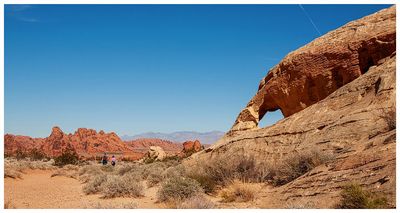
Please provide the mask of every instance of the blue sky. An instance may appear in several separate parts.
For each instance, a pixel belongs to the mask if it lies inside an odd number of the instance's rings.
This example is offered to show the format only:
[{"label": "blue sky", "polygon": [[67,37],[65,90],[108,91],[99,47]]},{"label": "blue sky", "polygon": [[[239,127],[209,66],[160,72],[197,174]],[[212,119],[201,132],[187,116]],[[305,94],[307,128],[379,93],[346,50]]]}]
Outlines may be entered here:
[{"label": "blue sky", "polygon": [[[149,131],[168,132],[185,130],[204,131],[218,130],[225,131],[231,127],[237,115],[255,93],[262,77],[288,53],[306,44],[319,36],[348,22],[390,6],[387,5],[303,5],[304,10],[298,5],[5,5],[5,132],[9,133],[42,137],[49,135],[52,126],[58,125],[66,132],[72,132],[79,127],[83,127],[113,131],[120,135],[131,135]],[[279,112],[273,112],[264,117],[261,126],[270,125],[283,117]]]}]

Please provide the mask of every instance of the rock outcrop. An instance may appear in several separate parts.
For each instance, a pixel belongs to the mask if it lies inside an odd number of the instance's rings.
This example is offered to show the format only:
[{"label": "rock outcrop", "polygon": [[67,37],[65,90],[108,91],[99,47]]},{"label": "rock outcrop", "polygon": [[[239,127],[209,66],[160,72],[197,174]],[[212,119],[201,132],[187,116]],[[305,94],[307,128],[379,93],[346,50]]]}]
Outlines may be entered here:
[{"label": "rock outcrop", "polygon": [[157,160],[159,161],[163,160],[167,156],[163,149],[161,147],[157,146],[150,146],[148,151],[145,157],[146,159],[144,160],[148,160],[149,159],[153,161]]},{"label": "rock outcrop", "polygon": [[395,51],[396,47],[395,7],[390,8],[377,13],[349,23],[336,30],[332,31],[295,51],[291,52],[262,79],[259,85],[257,94],[251,100],[238,116],[231,130],[232,131],[239,131],[257,128],[259,122],[269,111],[281,110],[284,116],[287,117],[325,98],[334,91],[357,78],[368,71],[370,67],[378,64],[380,60],[389,56]]},{"label": "rock outcrop", "polygon": [[183,148],[180,154],[181,157],[186,157],[192,155],[192,154],[200,151],[204,148],[203,147],[198,139],[194,141],[187,141],[183,143]]},{"label": "rock outcrop", "polygon": [[79,128],[74,134],[66,134],[58,127],[53,127],[50,135],[46,138],[32,138],[24,136],[5,135],[5,149],[7,154],[11,155],[15,154],[17,150],[22,151],[27,153],[34,148],[39,150],[49,157],[53,157],[61,155],[68,147],[72,147],[82,158],[91,158],[100,155],[105,152],[120,153],[124,158],[133,160],[141,158],[143,154],[134,151],[130,146],[125,143],[114,133],[105,133],[101,130],[98,134],[94,129]]},{"label": "rock outcrop", "polygon": [[[275,200],[279,203],[313,203],[314,208],[333,208],[338,201],[341,188],[348,183],[359,183],[366,189],[383,194],[387,197],[390,205],[395,208],[396,180],[395,172],[396,164],[396,142],[395,109],[396,92],[395,11],[394,6],[350,23],[334,31],[287,55],[261,82],[258,92],[240,114],[231,131],[214,145],[188,158],[184,163],[189,166],[196,162],[208,161],[223,156],[232,157],[253,156],[258,165],[278,163],[302,151],[316,151],[334,156],[333,160],[315,168],[283,186],[275,187],[270,191],[260,195],[259,203],[268,203],[267,208],[284,208],[269,201]],[[259,120],[269,111],[280,109],[286,117],[272,126],[264,128],[256,128]]]},{"label": "rock outcrop", "polygon": [[166,153],[171,155],[179,153],[182,149],[182,144],[180,143],[176,143],[171,141],[159,139],[157,138],[139,138],[141,139],[137,139],[129,141],[125,141],[134,151],[142,153],[146,153],[149,149],[150,146],[158,146],[162,148]]}]

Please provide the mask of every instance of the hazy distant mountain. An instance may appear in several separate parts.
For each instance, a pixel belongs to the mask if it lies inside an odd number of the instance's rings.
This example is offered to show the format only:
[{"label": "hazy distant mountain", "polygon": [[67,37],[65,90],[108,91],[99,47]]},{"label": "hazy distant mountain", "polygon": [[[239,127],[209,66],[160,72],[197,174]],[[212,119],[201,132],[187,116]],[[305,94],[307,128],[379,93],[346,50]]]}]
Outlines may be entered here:
[{"label": "hazy distant mountain", "polygon": [[126,141],[131,140],[142,138],[157,138],[171,141],[176,142],[182,142],[190,140],[199,140],[203,144],[211,144],[215,142],[224,135],[224,132],[218,131],[214,131],[202,133],[193,131],[178,131],[180,132],[166,133],[160,133],[150,132],[136,135],[132,136],[125,135],[120,138],[123,138],[121,139]]}]

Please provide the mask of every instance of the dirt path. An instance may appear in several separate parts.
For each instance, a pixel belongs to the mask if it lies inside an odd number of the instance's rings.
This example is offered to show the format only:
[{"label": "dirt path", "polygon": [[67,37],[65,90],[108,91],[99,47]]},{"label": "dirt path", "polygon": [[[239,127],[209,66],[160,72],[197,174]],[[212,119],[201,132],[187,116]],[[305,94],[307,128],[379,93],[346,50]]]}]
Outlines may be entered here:
[{"label": "dirt path", "polygon": [[131,198],[102,199],[100,195],[85,195],[82,191],[82,184],[76,179],[59,176],[51,177],[52,171],[40,170],[26,171],[22,179],[17,179],[5,178],[4,189],[5,202],[8,202],[11,208],[125,208],[160,208],[160,205],[156,201],[156,196],[157,188],[152,188],[146,189],[144,197],[135,199]]}]

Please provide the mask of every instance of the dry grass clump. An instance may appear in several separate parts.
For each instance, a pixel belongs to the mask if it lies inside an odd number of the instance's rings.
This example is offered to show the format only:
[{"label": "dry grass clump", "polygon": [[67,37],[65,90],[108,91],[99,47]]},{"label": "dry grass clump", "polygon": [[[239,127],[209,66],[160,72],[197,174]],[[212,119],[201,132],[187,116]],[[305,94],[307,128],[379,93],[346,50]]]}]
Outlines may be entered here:
[{"label": "dry grass clump", "polygon": [[4,170],[4,178],[8,178],[17,179],[17,178],[21,179],[22,177],[22,173],[19,171],[9,168],[6,167]]},{"label": "dry grass clump", "polygon": [[255,199],[257,192],[259,188],[249,183],[245,183],[241,181],[237,180],[233,180],[231,184],[226,187],[228,188],[223,189],[220,194],[223,199],[223,202],[235,202],[233,201],[240,202],[245,202],[250,201]]},{"label": "dry grass clump", "polygon": [[215,208],[215,204],[211,201],[204,197],[206,196],[199,194],[196,195],[184,200],[180,203],[177,206],[178,209],[211,209]]},{"label": "dry grass clump", "polygon": [[74,170],[70,170],[62,168],[63,169],[58,169],[54,171],[51,175],[51,177],[62,176],[70,178],[77,179],[78,177],[78,175],[76,171]]},{"label": "dry grass clump", "polygon": [[151,173],[147,178],[147,185],[148,187],[152,187],[156,185],[161,182],[164,178],[163,178],[162,174],[158,173],[159,174],[155,173]]},{"label": "dry grass clump", "polygon": [[338,203],[337,208],[346,209],[369,209],[388,208],[388,204],[386,198],[370,192],[363,190],[361,186],[353,183],[354,184],[349,184],[344,186],[342,191],[340,195],[341,195],[341,199],[339,205]]},{"label": "dry grass clump", "polygon": [[229,156],[222,156],[216,157],[206,162],[198,162],[194,165],[186,168],[187,176],[198,181],[206,193],[210,193],[214,191],[218,186],[223,186],[228,184],[235,179],[241,180],[245,182],[261,182],[264,176],[266,169],[263,165],[257,164],[253,156],[235,155]]},{"label": "dry grass clump", "polygon": [[21,159],[19,160],[15,158],[5,158],[4,163],[4,168],[5,168],[4,172],[4,177],[15,178],[21,178],[22,173],[24,173],[24,170],[31,169],[37,169],[44,170],[55,169],[54,162],[53,160],[45,160],[47,159],[36,161],[32,161],[28,159]]},{"label": "dry grass clump", "polygon": [[157,194],[158,201],[165,202],[163,201],[168,201],[185,200],[183,199],[189,198],[199,193],[202,193],[203,191],[198,182],[190,178],[180,177],[175,177],[168,179],[164,182],[162,184]]},{"label": "dry grass clump", "polygon": [[144,189],[143,185],[139,182],[139,180],[134,178],[130,176],[119,176],[111,175],[107,177],[107,181],[101,186],[101,194],[102,194],[104,198],[123,197],[139,197],[144,195]]},{"label": "dry grass clump", "polygon": [[86,207],[87,209],[91,208],[89,209],[135,209],[139,206],[138,205],[136,202],[132,201],[133,202],[126,203],[122,203],[116,202],[110,203],[98,202],[95,204],[91,206]]},{"label": "dry grass clump", "polygon": [[101,192],[102,188],[101,188],[103,183],[104,184],[107,180],[107,175],[101,174],[97,175],[95,175],[94,178],[90,179],[84,186],[83,188],[83,192],[86,194],[95,194],[99,192]]},{"label": "dry grass clump", "polygon": [[316,207],[314,202],[310,201],[306,201],[302,200],[304,201],[290,201],[286,202],[286,204],[285,208],[288,209],[315,209]]},{"label": "dry grass clump", "polygon": [[328,154],[314,150],[310,151],[302,151],[291,156],[281,161],[274,165],[268,165],[268,174],[263,178],[271,182],[276,186],[280,186],[290,182],[311,170],[312,169],[333,159],[333,155]]}]

